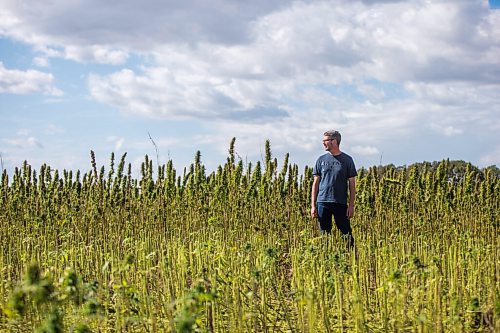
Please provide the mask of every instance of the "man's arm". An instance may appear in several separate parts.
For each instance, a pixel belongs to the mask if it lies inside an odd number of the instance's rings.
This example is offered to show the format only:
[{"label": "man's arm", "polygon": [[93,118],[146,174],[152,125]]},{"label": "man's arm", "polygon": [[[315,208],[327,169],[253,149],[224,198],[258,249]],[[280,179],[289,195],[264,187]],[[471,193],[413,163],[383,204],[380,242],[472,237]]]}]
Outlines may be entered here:
[{"label": "man's arm", "polygon": [[348,179],[349,189],[349,203],[347,211],[347,216],[348,218],[352,218],[354,214],[355,201],[356,197],[356,192],[355,177],[352,177]]},{"label": "man's arm", "polygon": [[313,217],[317,217],[316,202],[318,194],[319,187],[320,177],[315,175],[313,181],[311,195],[311,216]]}]

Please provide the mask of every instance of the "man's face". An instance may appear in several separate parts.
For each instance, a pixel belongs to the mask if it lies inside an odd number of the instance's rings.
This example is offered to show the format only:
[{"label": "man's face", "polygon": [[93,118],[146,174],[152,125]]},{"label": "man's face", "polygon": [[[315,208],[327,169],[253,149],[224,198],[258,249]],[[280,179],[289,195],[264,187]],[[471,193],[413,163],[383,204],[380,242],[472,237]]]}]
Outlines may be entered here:
[{"label": "man's face", "polygon": [[327,136],[324,136],[323,139],[323,145],[325,150],[327,151],[331,150],[334,146],[335,141],[334,140],[336,139],[333,139]]}]

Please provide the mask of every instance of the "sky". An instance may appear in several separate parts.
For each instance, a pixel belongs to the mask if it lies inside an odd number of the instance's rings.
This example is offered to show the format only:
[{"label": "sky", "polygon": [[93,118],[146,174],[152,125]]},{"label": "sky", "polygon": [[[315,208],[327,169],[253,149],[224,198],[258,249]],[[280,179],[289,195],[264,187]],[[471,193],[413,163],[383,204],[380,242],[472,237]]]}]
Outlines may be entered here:
[{"label": "sky", "polygon": [[209,172],[226,161],[230,139],[236,138],[235,152],[245,163],[263,160],[265,141],[270,139],[273,155],[280,163],[288,151],[292,163],[311,166],[323,152],[322,139],[324,131],[335,129],[342,133],[341,150],[352,156],[357,168],[381,164],[408,165],[422,161],[463,160],[480,167],[500,164],[500,0],[366,0],[294,1],[272,0],[237,1],[221,0],[0,0],[0,163],[10,173],[26,160],[36,169],[45,163],[56,169],[90,171],[90,150],[95,152],[98,165],[108,167],[112,151],[119,159],[125,152],[136,173],[146,154],[161,165],[172,159],[177,171],[190,164],[198,150]]}]

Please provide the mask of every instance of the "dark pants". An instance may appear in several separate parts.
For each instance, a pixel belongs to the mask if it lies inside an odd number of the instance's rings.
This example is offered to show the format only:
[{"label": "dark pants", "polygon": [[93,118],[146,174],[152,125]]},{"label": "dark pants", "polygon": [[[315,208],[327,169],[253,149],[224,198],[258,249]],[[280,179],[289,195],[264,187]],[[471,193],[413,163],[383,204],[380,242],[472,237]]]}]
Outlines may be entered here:
[{"label": "dark pants", "polygon": [[347,216],[347,204],[342,204],[330,202],[318,202],[317,205],[318,222],[321,233],[322,232],[330,233],[332,229],[332,215],[335,222],[336,226],[347,240],[349,249],[354,246],[354,239],[353,237],[349,219]]}]

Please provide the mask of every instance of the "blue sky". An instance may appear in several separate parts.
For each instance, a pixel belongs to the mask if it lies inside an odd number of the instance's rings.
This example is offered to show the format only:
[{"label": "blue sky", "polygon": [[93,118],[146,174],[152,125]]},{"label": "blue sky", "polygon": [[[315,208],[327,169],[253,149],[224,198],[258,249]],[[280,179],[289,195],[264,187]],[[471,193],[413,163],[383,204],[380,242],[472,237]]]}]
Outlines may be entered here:
[{"label": "blue sky", "polygon": [[500,9],[500,0],[489,0],[489,2],[490,8],[495,9]]},{"label": "blue sky", "polygon": [[95,150],[99,165],[108,165],[111,151],[120,156],[125,152],[136,173],[145,153],[156,159],[156,153],[149,134],[158,146],[160,164],[172,159],[176,168],[181,169],[192,161],[196,151],[201,150],[203,161],[211,171],[224,162],[231,137],[236,137],[236,152],[245,161],[261,161],[265,139],[270,139],[274,155],[281,161],[287,151],[292,162],[310,166],[322,152],[322,132],[337,128],[343,135],[341,149],[353,157],[357,167],[391,163],[399,165],[450,158],[468,161],[481,167],[500,163],[500,18],[499,1],[473,0],[428,1],[368,0],[303,1],[259,0],[249,2],[231,1],[120,1],[119,5],[109,1],[85,0],[30,1],[4,0],[0,5],[0,156],[3,167],[10,171],[26,160],[36,168],[45,162],[55,168],[87,171],[90,167],[89,150]]}]

